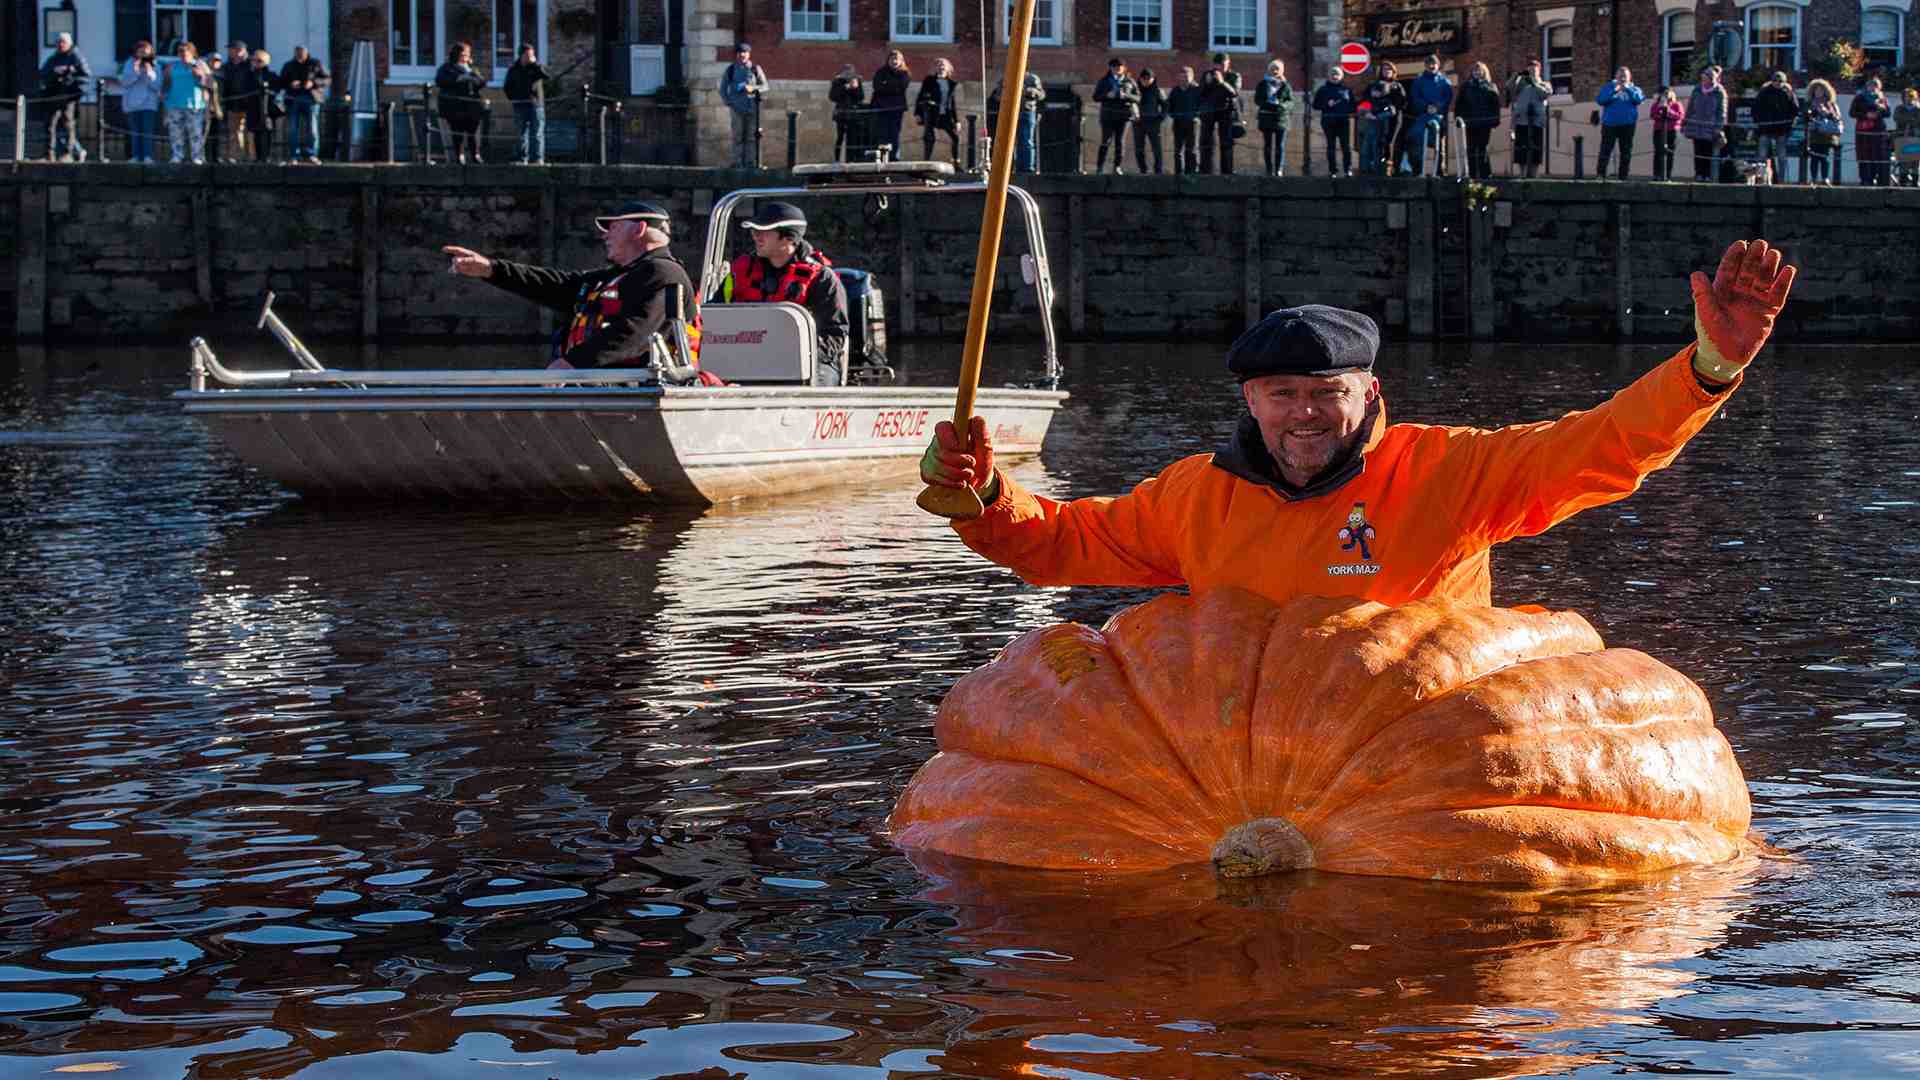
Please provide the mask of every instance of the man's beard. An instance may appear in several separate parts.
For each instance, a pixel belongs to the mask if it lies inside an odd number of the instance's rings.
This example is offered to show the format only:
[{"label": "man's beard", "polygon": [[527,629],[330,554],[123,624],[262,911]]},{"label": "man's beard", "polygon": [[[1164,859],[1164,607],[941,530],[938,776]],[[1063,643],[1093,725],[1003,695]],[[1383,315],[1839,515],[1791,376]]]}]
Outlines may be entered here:
[{"label": "man's beard", "polygon": [[1289,474],[1307,477],[1304,487],[1331,470],[1342,467],[1360,453],[1374,425],[1379,403],[1375,401],[1369,405],[1356,430],[1334,444],[1325,455],[1316,455],[1310,460],[1286,451],[1284,436],[1276,442],[1267,440],[1266,433],[1262,430],[1262,440],[1280,473],[1280,479],[1290,483]]}]

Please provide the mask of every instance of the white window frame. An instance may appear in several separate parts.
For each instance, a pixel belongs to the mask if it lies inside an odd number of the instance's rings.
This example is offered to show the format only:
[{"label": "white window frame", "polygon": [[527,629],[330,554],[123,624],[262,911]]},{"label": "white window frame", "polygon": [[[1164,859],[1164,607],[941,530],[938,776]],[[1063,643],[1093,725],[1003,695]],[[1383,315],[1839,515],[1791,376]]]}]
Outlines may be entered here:
[{"label": "white window frame", "polygon": [[795,40],[848,40],[848,29],[850,0],[818,0],[823,3],[831,3],[835,9],[838,29],[834,32],[799,31],[794,29],[793,17],[794,13],[793,8],[794,0],[782,0],[783,6],[784,38]]},{"label": "white window frame", "polygon": [[[1110,47],[1115,50],[1171,50],[1172,0],[1159,0],[1161,35],[1157,41],[1123,41],[1118,38],[1118,21],[1117,0],[1107,0],[1109,8],[1109,29]],[[1128,0],[1137,3],[1143,0]]]},{"label": "white window frame", "polygon": [[[1052,33],[1048,35],[1034,34],[1030,39],[1030,45],[1048,45],[1057,46],[1064,43],[1063,28],[1069,12],[1069,0],[1035,0],[1036,8],[1035,24],[1038,25],[1038,5],[1045,3],[1051,10]],[[1004,8],[1000,28],[1000,41],[1003,45],[1011,42],[1011,22],[1014,0],[1008,0]]]},{"label": "white window frame", "polygon": [[1898,68],[1905,67],[1905,42],[1908,11],[1905,7],[1896,6],[1880,0],[1871,4],[1863,3],[1861,12],[1862,24],[1860,37],[1862,50],[1866,49],[1864,30],[1865,18],[1870,14],[1890,15],[1895,20],[1895,59],[1892,66]]},{"label": "white window frame", "polygon": [[1793,32],[1793,42],[1791,46],[1790,63],[1766,65],[1770,70],[1781,70],[1792,72],[1800,70],[1804,57],[1804,24],[1802,7],[1798,3],[1756,2],[1747,5],[1741,10],[1745,24],[1742,63],[1744,67],[1751,68],[1755,65],[1754,53],[1758,48],[1779,49],[1778,45],[1756,45],[1753,39],[1755,13],[1761,10],[1780,10],[1790,13]]},{"label": "white window frame", "polygon": [[1539,27],[1539,52],[1542,68],[1542,78],[1551,85],[1554,81],[1555,69],[1550,54],[1550,41],[1552,32],[1563,27],[1567,30],[1574,52],[1566,58],[1568,87],[1565,91],[1555,88],[1554,96],[1570,96],[1572,92],[1573,67],[1578,54],[1577,42],[1572,40],[1574,36],[1572,19],[1561,19],[1542,23]]},{"label": "white window frame", "polygon": [[[435,10],[435,40],[431,49],[427,50],[428,64],[400,64],[395,62],[393,48],[394,0],[386,0],[388,63],[387,82],[393,84],[427,84],[432,82],[444,57],[448,40],[446,29],[446,0],[409,0],[410,7],[433,3]],[[415,53],[417,57],[420,51],[416,42]]]},{"label": "white window frame", "polygon": [[1661,84],[1678,87],[1680,83],[1688,81],[1686,70],[1671,70],[1674,44],[1672,37],[1673,21],[1683,16],[1693,20],[1694,26],[1691,51],[1696,51],[1700,48],[1699,29],[1700,22],[1694,8],[1689,7],[1665,12],[1661,17]]},{"label": "white window frame", "polygon": [[939,0],[941,27],[940,32],[932,35],[918,35],[901,33],[898,28],[901,0],[889,0],[888,9],[889,41],[906,42],[951,43],[954,39],[954,0]]},{"label": "white window frame", "polygon": [[1208,50],[1235,53],[1265,53],[1267,46],[1267,0],[1250,0],[1256,14],[1255,27],[1255,39],[1252,45],[1233,45],[1221,43],[1218,37],[1216,13],[1221,0],[1208,0]]},{"label": "white window frame", "polygon": [[[517,61],[518,46],[531,38],[541,64],[548,61],[547,50],[548,46],[547,25],[551,17],[550,0],[534,0],[538,25],[537,32],[529,35],[522,30],[511,35],[511,46],[515,51],[514,56],[502,63],[496,55],[489,50],[488,59],[493,66],[489,86],[503,86],[507,68]],[[495,13],[495,20],[490,30],[495,37],[499,32],[497,17],[497,0],[488,0]],[[514,0],[514,12],[518,16],[520,0]]]}]

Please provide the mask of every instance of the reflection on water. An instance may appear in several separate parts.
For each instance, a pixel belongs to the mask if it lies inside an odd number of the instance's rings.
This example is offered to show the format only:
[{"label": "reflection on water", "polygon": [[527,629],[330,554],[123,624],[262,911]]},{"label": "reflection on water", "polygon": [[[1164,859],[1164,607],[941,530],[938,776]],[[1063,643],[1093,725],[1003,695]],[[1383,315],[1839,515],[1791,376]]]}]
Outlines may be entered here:
[{"label": "reflection on water", "polygon": [[[944,688],[1019,632],[1062,619],[1099,620],[1144,593],[1029,589],[974,558],[911,505],[912,487],[863,489],[711,511],[522,513],[308,508],[232,464],[164,399],[183,380],[175,354],[0,355],[0,1052],[28,1071],[113,1063],[138,1076],[466,1076],[493,1062],[559,1075],[1341,1076],[1720,1071],[1746,1076],[1887,1076],[1911,1065],[1915,783],[1917,441],[1904,386],[1913,356],[1814,351],[1775,357],[1677,465],[1634,498],[1495,555],[1496,599],[1581,609],[1612,644],[1646,649],[1703,682],[1753,784],[1757,828],[1793,857],[1600,894],[1539,895],[1312,874],[1225,894],[1206,876],[1092,882],[907,862],[877,834],[896,793],[931,749],[931,715]],[[1102,348],[1069,353],[1073,396],[1025,483],[1064,494],[1113,492],[1226,434],[1235,407],[1211,349]],[[1426,349],[1389,356],[1384,379],[1396,418],[1491,423],[1584,407],[1658,358],[1648,349],[1466,355]],[[950,351],[901,357],[918,382],[950,378]]]}]

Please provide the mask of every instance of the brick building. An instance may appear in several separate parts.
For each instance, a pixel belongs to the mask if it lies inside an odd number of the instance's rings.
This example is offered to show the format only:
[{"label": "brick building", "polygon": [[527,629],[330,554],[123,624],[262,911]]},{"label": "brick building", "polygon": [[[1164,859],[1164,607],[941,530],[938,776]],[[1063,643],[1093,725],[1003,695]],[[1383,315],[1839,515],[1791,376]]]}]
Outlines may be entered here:
[{"label": "brick building", "polygon": [[[745,0],[736,5],[694,0],[704,20],[690,32],[690,91],[702,132],[703,160],[720,161],[727,128],[715,88],[737,37],[749,41],[773,84],[765,109],[779,123],[768,122],[768,157],[784,161],[785,112],[799,112],[800,160],[824,160],[831,151],[831,120],[826,91],[842,64],[851,63],[867,79],[883,64],[889,48],[901,49],[917,81],[939,56],[951,60],[962,83],[961,111],[984,115],[981,86],[983,47],[987,74],[997,85],[1012,5],[1006,0],[985,7],[991,26],[982,27],[982,4],[958,0]],[[1330,63],[1339,43],[1342,0],[1037,0],[1029,67],[1052,87],[1069,87],[1087,102],[1110,57],[1123,57],[1134,72],[1151,67],[1168,87],[1183,64],[1203,71],[1211,52],[1229,53],[1249,92],[1270,59],[1282,60],[1297,90],[1305,86],[1307,67]],[[908,120],[908,156],[918,157],[917,128]],[[1089,109],[1088,165],[1099,136]]]},{"label": "brick building", "polygon": [[[1754,87],[1773,70],[1787,70],[1798,89],[1818,74],[1827,74],[1840,93],[1843,112],[1854,87],[1822,66],[1829,46],[1839,40],[1863,47],[1867,59],[1900,86],[1920,67],[1920,40],[1909,16],[1913,0],[1490,0],[1484,2],[1413,4],[1400,0],[1347,0],[1344,25],[1348,37],[1372,41],[1377,54],[1401,61],[1402,76],[1417,73],[1420,57],[1438,51],[1445,71],[1459,82],[1476,62],[1485,62],[1501,84],[1533,57],[1539,57],[1555,88],[1554,171],[1567,173],[1573,135],[1582,135],[1590,164],[1599,140],[1592,118],[1594,97],[1619,65],[1631,68],[1636,83],[1649,92],[1668,83],[1686,97],[1695,65],[1716,33],[1724,36],[1721,55],[1730,55],[1728,81],[1737,92]],[[1651,157],[1643,137],[1635,158],[1635,172],[1647,174]],[[1504,171],[1505,137],[1495,141],[1496,172]]]}]

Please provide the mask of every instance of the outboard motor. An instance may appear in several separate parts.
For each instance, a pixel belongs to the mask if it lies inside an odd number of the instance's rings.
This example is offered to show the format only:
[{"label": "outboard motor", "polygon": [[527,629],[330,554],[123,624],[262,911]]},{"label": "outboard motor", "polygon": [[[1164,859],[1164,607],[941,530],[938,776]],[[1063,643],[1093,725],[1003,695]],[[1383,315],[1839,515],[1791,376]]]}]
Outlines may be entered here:
[{"label": "outboard motor", "polygon": [[848,382],[865,384],[891,383],[896,375],[887,362],[884,294],[869,272],[860,270],[835,268],[847,295],[850,330]]}]

